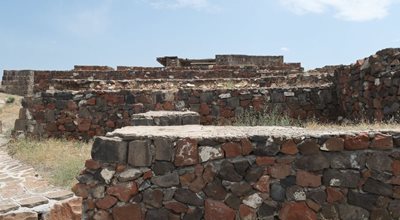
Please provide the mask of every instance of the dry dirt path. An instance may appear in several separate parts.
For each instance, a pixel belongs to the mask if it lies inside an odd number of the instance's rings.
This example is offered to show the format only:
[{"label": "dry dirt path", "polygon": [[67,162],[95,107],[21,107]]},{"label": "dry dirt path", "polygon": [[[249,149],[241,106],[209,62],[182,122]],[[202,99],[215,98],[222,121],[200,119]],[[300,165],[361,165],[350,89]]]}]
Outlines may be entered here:
[{"label": "dry dirt path", "polygon": [[[10,138],[5,134],[0,134],[0,220],[18,220],[55,219],[81,219],[81,199],[75,197],[71,191],[65,190],[51,185],[45,180],[37,174],[33,167],[23,163],[9,156],[7,152],[7,144]],[[8,131],[11,123],[10,119],[18,117],[18,111],[7,109],[2,112],[0,120],[4,120],[7,122],[3,124],[3,130]],[[7,115],[6,119],[3,113],[4,111]],[[0,98],[5,95],[2,93]]]}]

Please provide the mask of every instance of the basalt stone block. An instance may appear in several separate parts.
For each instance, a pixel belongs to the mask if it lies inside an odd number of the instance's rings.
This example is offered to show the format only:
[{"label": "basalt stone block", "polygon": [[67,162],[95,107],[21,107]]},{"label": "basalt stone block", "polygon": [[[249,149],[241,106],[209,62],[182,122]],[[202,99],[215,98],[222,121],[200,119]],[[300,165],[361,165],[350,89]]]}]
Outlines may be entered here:
[{"label": "basalt stone block", "polygon": [[339,220],[341,220],[339,216],[339,212],[335,207],[334,205],[323,205],[319,214],[319,219]]},{"label": "basalt stone block", "polygon": [[389,204],[388,209],[393,218],[400,218],[400,200],[392,200]]},{"label": "basalt stone block", "polygon": [[365,209],[371,211],[375,206],[375,204],[378,198],[378,196],[370,194],[367,194],[355,192],[350,190],[348,193],[348,202],[349,204],[364,208]]},{"label": "basalt stone block", "polygon": [[371,144],[371,148],[382,150],[388,150],[393,148],[393,139],[391,135],[380,134],[376,134]]},{"label": "basalt stone block", "polygon": [[168,173],[162,176],[155,176],[151,178],[151,182],[156,185],[160,187],[164,187],[166,188],[174,186],[178,186],[180,182],[178,173],[176,172],[171,172],[173,173]]},{"label": "basalt stone block", "polygon": [[363,187],[363,190],[377,195],[381,195],[391,197],[393,193],[393,189],[392,185],[375,180],[371,178],[368,178]]},{"label": "basalt stone block", "polygon": [[163,175],[167,173],[171,172],[175,169],[175,165],[174,167],[173,163],[164,161],[157,161],[153,163],[152,169],[156,176],[157,175]]},{"label": "basalt stone block", "polygon": [[361,179],[360,174],[358,171],[348,170],[343,170],[329,169],[323,172],[323,181],[324,185],[328,186],[341,187],[352,188],[356,188],[360,180]]},{"label": "basalt stone block", "polygon": [[276,210],[278,210],[276,206],[277,205],[272,205],[272,202],[267,203],[263,203],[259,208],[257,212],[258,217],[261,219],[269,217],[274,216]]},{"label": "basalt stone block", "polygon": [[250,169],[249,168],[245,177],[246,181],[251,182],[249,183],[257,182],[259,178],[263,175],[264,171],[264,168],[257,166],[252,166]]},{"label": "basalt stone block", "polygon": [[286,191],[285,190],[282,186],[282,185],[278,183],[275,183],[271,185],[270,194],[271,198],[275,201],[282,202],[285,200]]},{"label": "basalt stone block", "polygon": [[178,141],[176,145],[175,160],[174,162],[176,166],[186,166],[196,164],[199,162],[198,147],[197,141],[193,139],[191,139],[185,138],[187,139],[182,139]]},{"label": "basalt stone block", "polygon": [[212,220],[213,219],[218,220],[216,219],[234,220],[235,218],[235,211],[229,207],[227,206],[222,202],[217,201],[209,199],[207,199],[205,203],[205,214],[204,218],[208,220]]},{"label": "basalt stone block", "polygon": [[204,190],[205,194],[210,198],[217,200],[224,200],[227,194],[227,193],[220,180],[215,179],[215,180],[207,185]]},{"label": "basalt stone block", "polygon": [[371,154],[366,161],[366,166],[370,169],[371,169],[382,172],[385,171],[391,172],[392,170],[392,160],[389,156],[389,153],[385,152],[375,152]]},{"label": "basalt stone block", "polygon": [[162,191],[157,189],[156,190],[152,190],[150,189],[143,192],[143,201],[145,204],[154,208],[160,208],[162,207],[163,197],[164,196]]},{"label": "basalt stone block", "polygon": [[187,213],[184,215],[183,220],[201,220],[203,216],[203,210],[198,207],[190,209],[189,209]]},{"label": "basalt stone block", "polygon": [[323,151],[329,151],[327,152],[338,151],[343,151],[344,149],[344,139],[340,138],[329,138],[322,146],[320,149]]},{"label": "basalt stone block", "polygon": [[203,206],[204,204],[204,200],[199,196],[195,193],[187,189],[179,188],[175,191],[174,198],[174,199],[178,201],[189,205],[198,206]]},{"label": "basalt stone block", "polygon": [[165,208],[160,208],[162,209],[150,209],[146,212],[146,216],[145,220],[164,220],[168,219],[169,213]]},{"label": "basalt stone block", "polygon": [[232,194],[230,194],[225,201],[226,204],[230,207],[236,210],[238,210],[240,206],[242,201],[241,200],[240,198]]},{"label": "basalt stone block", "polygon": [[164,138],[156,138],[154,139],[155,151],[155,159],[157,160],[172,161],[173,155],[173,144],[171,140]]},{"label": "basalt stone block", "polygon": [[128,157],[128,163],[133,166],[151,166],[152,160],[152,155],[150,147],[150,142],[146,140],[134,140],[136,141],[131,141],[129,144]]},{"label": "basalt stone block", "polygon": [[299,169],[309,171],[319,171],[324,169],[329,168],[329,162],[326,157],[321,154],[316,154],[314,155],[308,155],[300,157],[295,163],[295,166]]},{"label": "basalt stone block", "polygon": [[251,185],[246,182],[242,182],[240,183],[236,183],[232,184],[231,189],[230,189],[234,195],[238,196],[239,197],[246,196],[251,194],[255,192],[252,187]]},{"label": "basalt stone block", "polygon": [[338,169],[360,169],[365,167],[366,161],[366,160],[368,156],[366,153],[355,152],[351,151],[352,152],[338,152],[324,153],[325,156],[329,159],[331,168]]},{"label": "basalt stone block", "polygon": [[369,218],[369,212],[366,210],[360,207],[350,205],[346,204],[340,204],[337,206],[338,208],[340,219],[347,220],[368,220]]},{"label": "basalt stone block", "polygon": [[259,142],[253,150],[253,154],[257,156],[274,156],[280,152],[280,145],[272,140],[268,140],[265,142]]},{"label": "basalt stone block", "polygon": [[222,161],[221,167],[219,173],[219,177],[220,175],[221,179],[226,180],[232,182],[237,182],[241,181],[243,177],[237,173],[232,163],[228,162],[229,161],[224,161],[223,163]]},{"label": "basalt stone block", "polygon": [[298,148],[300,152],[304,155],[310,155],[319,153],[320,149],[320,146],[315,142],[317,141],[310,139],[308,139],[298,144]]},{"label": "basalt stone block", "polygon": [[117,138],[97,137],[94,142],[93,145],[91,152],[92,159],[99,161],[106,162],[111,162],[124,163],[124,165],[127,161],[127,156],[128,146],[127,142],[121,140],[121,139]]}]

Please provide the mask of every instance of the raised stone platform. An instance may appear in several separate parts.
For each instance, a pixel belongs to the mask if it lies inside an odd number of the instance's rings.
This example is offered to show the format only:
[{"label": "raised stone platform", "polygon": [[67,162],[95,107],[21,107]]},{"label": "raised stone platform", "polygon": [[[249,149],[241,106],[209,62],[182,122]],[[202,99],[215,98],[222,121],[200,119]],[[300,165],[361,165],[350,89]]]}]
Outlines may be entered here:
[{"label": "raised stone platform", "polygon": [[133,114],[132,117],[132,124],[136,126],[172,126],[187,125],[191,125],[200,124],[200,117],[199,113],[190,111],[150,111],[145,113]]},{"label": "raised stone platform", "polygon": [[85,212],[86,218],[117,219],[222,219],[226,220],[243,219],[278,219],[287,220],[294,219],[305,220],[328,219],[400,219],[400,129],[380,131],[322,131],[283,127],[219,127],[194,125],[164,127],[126,127],[107,134],[107,137],[98,137],[93,144],[92,159],[86,161],[85,168],[79,177],[80,183],[76,185],[73,190],[77,195],[84,197]]}]

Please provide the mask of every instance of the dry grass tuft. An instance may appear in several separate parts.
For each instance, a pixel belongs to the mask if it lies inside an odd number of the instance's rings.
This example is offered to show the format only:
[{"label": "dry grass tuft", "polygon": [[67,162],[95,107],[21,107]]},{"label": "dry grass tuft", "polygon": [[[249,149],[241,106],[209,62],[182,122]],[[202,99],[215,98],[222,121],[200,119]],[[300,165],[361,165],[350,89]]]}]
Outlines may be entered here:
[{"label": "dry grass tuft", "polygon": [[53,185],[69,188],[76,182],[75,178],[83,168],[86,159],[90,158],[90,154],[91,144],[77,141],[69,141],[57,139],[38,140],[28,139],[20,139],[18,140],[14,140],[9,143],[8,148],[9,154],[22,161],[33,166],[39,174],[48,180]]}]

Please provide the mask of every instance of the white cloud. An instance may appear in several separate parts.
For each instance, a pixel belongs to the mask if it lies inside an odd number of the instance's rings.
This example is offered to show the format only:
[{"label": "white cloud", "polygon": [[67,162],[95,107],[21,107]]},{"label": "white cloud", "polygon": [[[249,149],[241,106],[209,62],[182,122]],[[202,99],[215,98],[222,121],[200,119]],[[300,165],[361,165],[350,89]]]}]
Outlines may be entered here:
[{"label": "white cloud", "polygon": [[154,7],[160,9],[166,8],[169,9],[176,9],[189,8],[199,10],[213,11],[217,11],[220,9],[215,5],[211,4],[208,0],[144,0],[149,3]]},{"label": "white cloud", "polygon": [[281,47],[280,50],[284,52],[288,52],[291,50],[289,48],[285,47]]},{"label": "white cloud", "polygon": [[298,14],[313,13],[317,13],[321,14],[326,12],[329,10],[333,10],[337,18],[350,21],[368,21],[377,19],[381,19],[387,16],[388,14],[389,7],[398,0],[279,0],[283,5],[292,11]]}]

